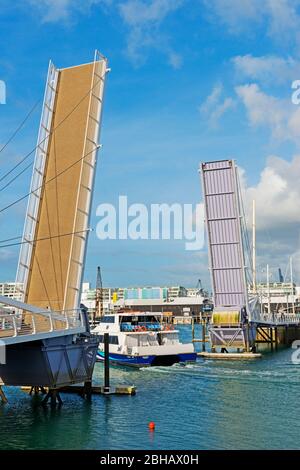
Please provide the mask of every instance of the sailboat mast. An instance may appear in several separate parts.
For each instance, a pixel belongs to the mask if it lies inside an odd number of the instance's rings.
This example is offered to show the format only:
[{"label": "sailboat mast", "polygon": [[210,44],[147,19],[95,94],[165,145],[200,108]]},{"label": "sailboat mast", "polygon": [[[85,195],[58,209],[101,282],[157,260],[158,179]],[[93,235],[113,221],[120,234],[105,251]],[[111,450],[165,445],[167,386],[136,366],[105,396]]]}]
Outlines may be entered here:
[{"label": "sailboat mast", "polygon": [[290,257],[290,278],[291,282],[292,304],[292,311],[294,315],[295,313],[295,302],[294,295],[293,278],[293,266],[292,257]]},{"label": "sailboat mast", "polygon": [[270,289],[269,272],[269,264],[267,264],[267,287],[268,303],[268,311],[269,315],[271,313],[270,296]]},{"label": "sailboat mast", "polygon": [[253,289],[253,293],[256,293],[256,207],[255,200],[253,200],[252,211],[252,269]]}]

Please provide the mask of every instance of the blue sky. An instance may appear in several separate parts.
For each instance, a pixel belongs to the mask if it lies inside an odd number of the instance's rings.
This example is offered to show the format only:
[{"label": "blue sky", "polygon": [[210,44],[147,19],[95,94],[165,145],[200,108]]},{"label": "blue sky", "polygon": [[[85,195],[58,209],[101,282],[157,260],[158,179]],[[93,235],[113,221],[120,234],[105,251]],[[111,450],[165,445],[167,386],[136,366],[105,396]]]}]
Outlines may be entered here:
[{"label": "blue sky", "polygon": [[[97,174],[91,225],[97,227],[96,206],[102,202],[116,203],[119,195],[128,195],[129,203],[201,203],[201,192],[198,168],[201,161],[234,157],[242,169],[246,213],[254,196],[257,200],[258,236],[258,258],[260,267],[269,262],[275,271],[280,264],[284,272],[289,256],[293,255],[295,268],[299,275],[300,254],[299,231],[300,218],[299,201],[300,153],[300,108],[291,102],[293,80],[300,79],[299,37],[300,1],[296,0],[209,0],[20,0],[13,5],[10,1],[0,0],[0,79],[5,81],[7,88],[7,104],[0,106],[0,145],[5,142],[36,101],[42,97],[49,58],[60,68],[90,61],[96,48],[107,56],[112,70],[107,81],[101,140],[103,148]],[[99,242],[94,231],[90,236],[85,279],[94,282],[97,264],[101,265],[105,285],[173,284],[196,285],[198,277],[208,286],[207,259],[205,249],[198,252],[185,251],[184,241],[108,240]],[[0,176],[35,146],[40,112],[40,105],[26,126],[0,156]],[[1,240],[22,234],[26,203],[22,203],[0,215]],[[17,263],[18,248],[0,249],[0,279],[14,280]],[[0,208],[28,191],[30,180],[30,169],[1,194]]]}]

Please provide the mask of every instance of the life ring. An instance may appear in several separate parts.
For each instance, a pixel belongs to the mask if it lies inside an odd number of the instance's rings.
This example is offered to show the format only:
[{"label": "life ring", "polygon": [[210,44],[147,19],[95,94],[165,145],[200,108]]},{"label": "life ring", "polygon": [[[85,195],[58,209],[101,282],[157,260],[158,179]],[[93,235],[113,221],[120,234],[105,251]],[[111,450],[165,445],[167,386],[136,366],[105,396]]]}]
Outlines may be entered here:
[{"label": "life ring", "polygon": [[146,326],[141,326],[140,329],[140,331],[147,331],[147,330]]}]

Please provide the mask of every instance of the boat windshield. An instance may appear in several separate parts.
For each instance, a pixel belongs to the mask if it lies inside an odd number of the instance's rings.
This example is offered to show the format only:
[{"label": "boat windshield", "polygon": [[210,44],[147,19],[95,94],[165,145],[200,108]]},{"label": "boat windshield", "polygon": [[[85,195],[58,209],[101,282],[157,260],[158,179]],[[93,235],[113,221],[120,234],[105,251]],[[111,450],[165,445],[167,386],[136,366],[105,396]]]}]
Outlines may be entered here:
[{"label": "boat windshield", "polygon": [[158,317],[154,315],[134,315],[128,316],[124,315],[120,321],[120,325],[121,331],[161,331],[161,324]]}]

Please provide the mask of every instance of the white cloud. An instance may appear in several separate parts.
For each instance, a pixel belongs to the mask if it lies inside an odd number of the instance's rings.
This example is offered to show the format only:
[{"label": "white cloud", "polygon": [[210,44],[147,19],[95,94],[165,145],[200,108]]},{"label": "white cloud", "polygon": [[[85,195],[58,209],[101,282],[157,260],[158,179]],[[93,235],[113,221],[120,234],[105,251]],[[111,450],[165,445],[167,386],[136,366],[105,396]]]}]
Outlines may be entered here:
[{"label": "white cloud", "polygon": [[262,125],[266,125],[270,127],[274,136],[280,138],[284,138],[285,123],[287,119],[286,109],[284,107],[280,99],[271,96],[264,93],[257,84],[249,84],[236,87],[236,93],[242,101],[246,108],[250,124],[254,126]]},{"label": "white cloud", "polygon": [[180,69],[183,60],[181,55],[171,47],[169,37],[162,32],[162,24],[166,18],[181,7],[187,0],[122,0],[118,1],[114,0],[23,0],[24,4],[29,5],[37,11],[44,23],[50,23],[59,22],[68,23],[79,14],[88,14],[93,6],[97,5],[109,13],[117,13],[121,18],[128,30],[126,37],[126,54],[130,61],[136,66],[143,64],[151,48],[166,56],[168,64],[175,69]]},{"label": "white cloud", "polygon": [[297,11],[298,7],[299,9],[300,1],[298,0],[269,0],[266,2],[266,13],[269,17],[269,34],[284,41],[284,35],[286,34],[291,37],[298,33],[300,16]]},{"label": "white cloud", "polygon": [[205,116],[206,116],[209,122],[213,127],[217,126],[218,122],[225,112],[234,107],[235,103],[233,99],[229,97],[223,97],[223,87],[220,83],[213,88],[211,93],[202,104],[199,108],[200,112]]},{"label": "white cloud", "polygon": [[206,6],[213,16],[217,17],[228,29],[232,33],[238,34],[247,32],[253,35],[253,25],[262,26],[261,31],[261,35],[265,32],[271,37],[281,42],[290,41],[294,41],[299,38],[298,27],[300,18],[298,11],[300,4],[300,0],[240,0],[204,0]]},{"label": "white cloud", "polygon": [[269,156],[266,167],[262,171],[258,182],[256,186],[247,186],[244,174],[242,177],[245,205],[249,214],[251,210],[252,200],[255,199],[257,208],[257,224],[258,228],[276,228],[295,223],[300,225],[300,212],[299,208],[300,192],[300,187],[299,183],[300,177],[300,155],[296,155],[291,162],[289,162],[276,156]]},{"label": "white cloud", "polygon": [[16,253],[11,250],[6,248],[1,248],[0,246],[0,260],[3,261],[10,260],[16,258]]},{"label": "white cloud", "polygon": [[243,28],[245,22],[253,21],[258,22],[261,18],[261,12],[263,3],[259,0],[242,0],[244,1],[236,0],[204,0],[204,2],[209,11],[216,16],[223,23],[229,28],[230,32],[240,32]]},{"label": "white cloud", "polygon": [[282,141],[289,140],[299,144],[300,142],[300,108],[296,106],[290,101],[274,97],[263,92],[257,84],[249,84],[236,87],[236,92],[246,108],[249,122],[253,126],[266,126],[270,128],[273,137]]},{"label": "white cloud", "polygon": [[125,22],[130,25],[139,27],[144,24],[161,22],[167,15],[173,11],[177,11],[178,7],[182,5],[182,0],[151,0],[149,3],[144,0],[128,0],[119,4],[119,8],[122,16]]},{"label": "white cloud", "polygon": [[100,4],[104,6],[108,6],[112,4],[112,0],[25,0],[26,3],[28,3],[38,11],[41,16],[43,22],[47,23],[62,22],[60,21],[66,22],[70,21],[74,13],[87,13],[93,5]]},{"label": "white cloud", "polygon": [[272,55],[256,57],[249,54],[242,56],[237,56],[231,59],[240,78],[248,78],[270,84],[275,83],[283,83],[287,81],[292,81],[300,77],[300,62],[291,57],[284,58]]},{"label": "white cloud", "polygon": [[206,98],[205,102],[201,105],[200,110],[202,112],[207,113],[211,112],[212,108],[214,108],[218,103],[220,99],[223,90],[223,86],[219,84],[213,87],[210,95]]},{"label": "white cloud", "polygon": [[173,51],[170,51],[168,55],[168,63],[175,69],[180,69],[182,65],[183,61],[182,56],[179,54]]},{"label": "white cloud", "polygon": [[172,49],[167,38],[161,34],[160,29],[161,23],[165,20],[167,16],[178,10],[183,4],[185,0],[152,0],[147,2],[144,0],[126,0],[119,4],[119,12],[124,22],[129,29],[127,41],[127,55],[134,65],[138,66],[144,61],[147,50],[151,47],[161,52],[166,55],[169,64],[176,69],[180,68],[182,63],[182,57]]},{"label": "white cloud", "polygon": [[256,200],[257,249],[258,251],[258,264],[265,265],[267,262],[277,269],[280,266],[285,267],[288,262],[288,257],[293,255],[294,263],[295,275],[300,276],[300,213],[299,209],[300,191],[299,181],[300,179],[300,155],[297,155],[289,162],[277,156],[269,156],[265,167],[260,174],[258,183],[255,185],[248,185],[244,171],[240,169],[240,177],[245,211],[249,229],[251,233],[252,213],[252,201]]}]

